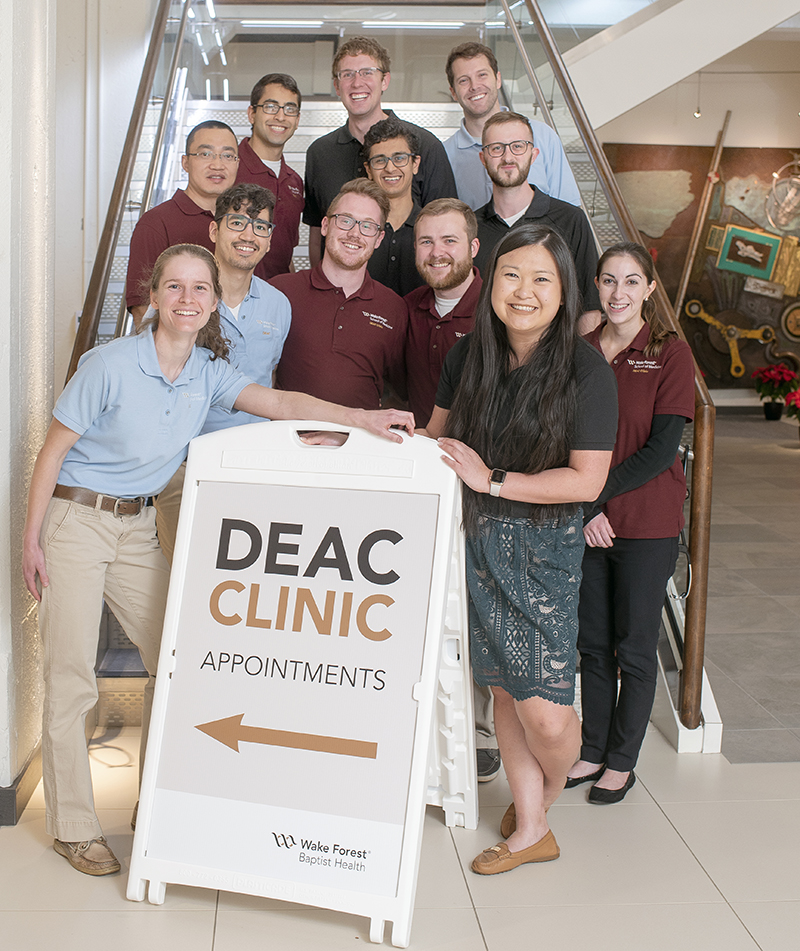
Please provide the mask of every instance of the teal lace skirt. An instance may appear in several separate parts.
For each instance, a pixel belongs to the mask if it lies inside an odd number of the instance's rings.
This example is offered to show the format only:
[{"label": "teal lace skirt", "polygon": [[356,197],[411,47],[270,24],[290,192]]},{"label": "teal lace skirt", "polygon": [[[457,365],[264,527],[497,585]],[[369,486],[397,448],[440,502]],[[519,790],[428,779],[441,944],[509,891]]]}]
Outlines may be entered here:
[{"label": "teal lace skirt", "polygon": [[580,510],[575,516],[535,525],[529,518],[502,518],[480,515],[477,534],[467,538],[466,557],[471,655],[474,678],[482,686],[501,686],[517,701],[539,696],[559,704],[572,705],[574,697],[578,619],[577,614],[584,540]]}]

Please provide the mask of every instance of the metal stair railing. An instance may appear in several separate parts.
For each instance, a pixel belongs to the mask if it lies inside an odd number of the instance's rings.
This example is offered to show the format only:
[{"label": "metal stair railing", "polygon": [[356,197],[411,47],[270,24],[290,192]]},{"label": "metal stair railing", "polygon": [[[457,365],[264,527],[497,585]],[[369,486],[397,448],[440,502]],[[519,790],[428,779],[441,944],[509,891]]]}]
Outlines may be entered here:
[{"label": "metal stair railing", "polygon": [[[123,149],[83,306],[65,382],[74,374],[81,356],[95,345],[111,273],[115,250],[128,200],[132,177],[147,110],[153,99],[153,90],[159,67],[170,51],[166,42],[169,23],[177,23],[170,65],[166,72],[166,88],[170,92],[173,88],[189,10],[192,0],[161,0],[158,7]],[[148,182],[152,182],[158,159],[164,143],[163,131],[170,102],[170,94],[164,95],[156,145],[152,152]],[[174,5],[181,9],[181,17],[170,17],[170,10]]]}]

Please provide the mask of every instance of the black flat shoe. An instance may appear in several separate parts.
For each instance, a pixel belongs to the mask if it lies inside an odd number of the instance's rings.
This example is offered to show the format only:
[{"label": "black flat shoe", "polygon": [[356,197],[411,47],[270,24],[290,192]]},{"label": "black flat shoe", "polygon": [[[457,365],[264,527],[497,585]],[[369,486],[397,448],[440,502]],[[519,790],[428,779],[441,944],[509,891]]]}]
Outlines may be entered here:
[{"label": "black flat shoe", "polygon": [[594,782],[600,778],[604,772],[606,767],[604,765],[594,772],[581,777],[571,778],[567,778],[565,785],[565,788],[572,788],[588,782]]},{"label": "black flat shoe", "polygon": [[614,790],[605,789],[594,786],[590,789],[588,796],[588,801],[595,804],[613,804],[622,801],[628,792],[636,782],[635,773],[631,770],[625,783],[621,788]]}]

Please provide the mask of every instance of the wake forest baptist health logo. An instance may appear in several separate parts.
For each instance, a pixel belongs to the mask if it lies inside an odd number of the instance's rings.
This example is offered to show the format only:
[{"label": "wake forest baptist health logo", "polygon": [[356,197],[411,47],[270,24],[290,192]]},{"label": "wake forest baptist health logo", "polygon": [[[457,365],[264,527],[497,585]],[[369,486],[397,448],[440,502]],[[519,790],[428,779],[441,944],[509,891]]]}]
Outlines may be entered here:
[{"label": "wake forest baptist health logo", "polygon": [[278,834],[273,831],[272,834],[275,839],[276,843],[279,848],[285,848],[290,849],[297,844],[292,835]]}]

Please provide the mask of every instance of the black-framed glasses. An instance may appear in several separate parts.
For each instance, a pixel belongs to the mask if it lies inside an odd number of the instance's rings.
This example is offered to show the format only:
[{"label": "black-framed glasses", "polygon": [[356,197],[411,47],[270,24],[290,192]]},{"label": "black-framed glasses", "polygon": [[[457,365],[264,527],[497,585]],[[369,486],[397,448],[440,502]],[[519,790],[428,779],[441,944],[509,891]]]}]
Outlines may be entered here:
[{"label": "black-framed glasses", "polygon": [[273,100],[269,100],[258,104],[253,108],[263,110],[265,114],[272,115],[276,115],[281,109],[286,117],[297,117],[300,113],[300,106],[295,103],[287,103],[281,104]]},{"label": "black-framed glasses", "polygon": [[389,156],[385,155],[376,155],[367,160],[369,167],[374,170],[381,170],[385,168],[390,160],[395,167],[400,168],[405,167],[411,159],[417,157],[416,153],[408,153],[398,152]]},{"label": "black-framed glasses", "polygon": [[244,232],[249,224],[257,237],[269,237],[275,228],[275,224],[269,220],[258,218],[252,218],[246,215],[233,213],[229,213],[221,216],[217,220],[218,222],[225,219],[229,229],[236,232]]},{"label": "black-framed glasses", "polygon": [[350,82],[354,80],[357,74],[362,79],[366,80],[372,78],[378,74],[382,75],[386,72],[379,67],[366,67],[356,70],[341,70],[335,74],[338,81]]},{"label": "black-framed glasses", "polygon": [[235,163],[239,161],[238,156],[234,151],[217,153],[207,150],[202,150],[192,153],[186,153],[187,156],[197,157],[203,161],[210,161],[219,159],[224,162]]},{"label": "black-framed glasses", "polygon": [[340,230],[350,232],[357,224],[361,234],[366,237],[375,237],[383,230],[382,226],[371,220],[359,220],[349,215],[343,214],[333,214],[329,216],[334,219],[337,226]]},{"label": "black-framed glasses", "polygon": [[513,155],[522,155],[526,153],[528,149],[533,147],[533,142],[526,140],[517,140],[510,142],[497,142],[484,145],[481,149],[489,156],[495,158],[502,157],[508,148]]}]

